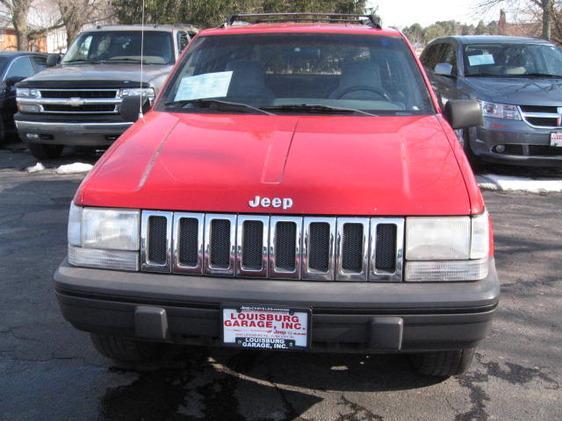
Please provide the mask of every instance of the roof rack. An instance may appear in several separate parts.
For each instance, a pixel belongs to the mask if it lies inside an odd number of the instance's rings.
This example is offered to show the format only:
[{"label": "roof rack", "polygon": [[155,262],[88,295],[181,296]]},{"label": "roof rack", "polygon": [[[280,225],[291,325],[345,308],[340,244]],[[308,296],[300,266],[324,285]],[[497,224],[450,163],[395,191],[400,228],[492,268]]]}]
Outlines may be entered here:
[{"label": "roof rack", "polygon": [[381,29],[381,23],[379,18],[374,15],[348,14],[334,13],[257,13],[255,14],[234,14],[227,20],[226,25],[232,26],[237,23],[243,23],[247,24],[254,23],[294,22],[315,22],[338,23],[350,23],[366,25],[376,29]]}]

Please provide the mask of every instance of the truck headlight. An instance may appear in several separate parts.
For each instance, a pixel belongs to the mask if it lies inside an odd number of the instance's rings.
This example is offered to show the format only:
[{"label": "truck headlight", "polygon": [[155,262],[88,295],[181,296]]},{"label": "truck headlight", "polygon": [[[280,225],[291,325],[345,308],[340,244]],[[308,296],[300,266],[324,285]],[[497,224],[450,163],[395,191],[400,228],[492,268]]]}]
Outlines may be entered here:
[{"label": "truck headlight", "polygon": [[16,94],[17,98],[41,98],[41,96],[40,91],[36,89],[20,88],[16,88]]},{"label": "truck headlight", "polygon": [[83,208],[71,204],[69,216],[68,232],[69,254],[69,263],[76,266],[135,271],[139,271],[140,227],[140,210],[113,209]]},{"label": "truck headlight", "polygon": [[473,217],[413,217],[406,220],[406,260],[405,281],[410,282],[461,281],[471,281],[480,280],[486,277],[488,273],[490,239],[488,214],[486,213]]},{"label": "truck headlight", "polygon": [[490,102],[483,101],[481,102],[482,108],[483,116],[501,119],[514,120],[522,120],[522,118],[518,106],[514,105],[502,104],[498,104]]},{"label": "truck headlight", "polygon": [[133,96],[140,96],[148,98],[149,100],[153,100],[155,97],[155,90],[152,88],[126,88],[121,90],[120,96],[122,97]]}]

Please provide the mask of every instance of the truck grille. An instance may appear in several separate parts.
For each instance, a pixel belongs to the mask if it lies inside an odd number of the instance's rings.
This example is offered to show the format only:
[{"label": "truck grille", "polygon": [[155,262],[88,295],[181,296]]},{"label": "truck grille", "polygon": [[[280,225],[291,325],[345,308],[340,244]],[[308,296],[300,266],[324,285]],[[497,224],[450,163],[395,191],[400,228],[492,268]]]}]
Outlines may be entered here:
[{"label": "truck grille", "polygon": [[534,127],[547,128],[558,128],[562,127],[562,107],[550,106],[521,106],[521,113],[524,120],[530,125]]},{"label": "truck grille", "polygon": [[75,113],[114,113],[116,110],[116,106],[112,104],[99,104],[75,106],[61,104],[57,105],[45,104],[43,108],[45,112]]},{"label": "truck grille", "polygon": [[118,91],[117,89],[100,90],[63,90],[59,89],[57,90],[41,90],[41,97],[50,99],[63,98],[67,99],[72,98],[80,98],[84,99],[89,98],[96,98],[98,99],[103,98],[107,99],[116,98]]},{"label": "truck grille", "polygon": [[119,89],[62,89],[40,89],[41,98],[32,101],[39,104],[43,113],[64,114],[117,114],[119,110],[118,106],[122,100],[119,96]]},{"label": "truck grille", "polygon": [[144,211],[142,215],[141,242],[141,266],[143,271],[167,273],[294,280],[341,281],[402,281],[404,218],[301,217],[254,215],[215,214]]}]

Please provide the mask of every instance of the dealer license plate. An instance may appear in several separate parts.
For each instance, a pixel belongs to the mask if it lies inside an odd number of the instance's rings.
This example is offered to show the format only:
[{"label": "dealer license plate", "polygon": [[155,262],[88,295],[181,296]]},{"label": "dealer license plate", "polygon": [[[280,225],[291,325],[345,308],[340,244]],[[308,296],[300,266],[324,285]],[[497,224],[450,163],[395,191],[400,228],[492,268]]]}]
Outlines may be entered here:
[{"label": "dealer license plate", "polygon": [[300,310],[264,305],[250,305],[246,306],[224,306],[222,310],[223,320],[223,344],[227,346],[252,349],[283,350],[302,350],[309,347],[311,314],[310,310]]},{"label": "dealer license plate", "polygon": [[562,147],[562,132],[558,132],[554,133],[551,133],[551,146],[556,147]]}]

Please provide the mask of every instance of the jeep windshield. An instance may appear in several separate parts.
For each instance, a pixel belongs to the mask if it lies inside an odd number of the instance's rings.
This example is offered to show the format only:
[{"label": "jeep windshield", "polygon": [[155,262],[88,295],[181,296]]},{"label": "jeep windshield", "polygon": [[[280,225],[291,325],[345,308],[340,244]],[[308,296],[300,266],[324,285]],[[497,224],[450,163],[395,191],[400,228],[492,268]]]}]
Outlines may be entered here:
[{"label": "jeep windshield", "polygon": [[232,105],[228,107],[203,101],[212,99],[259,108],[255,113],[263,110],[276,114],[400,115],[430,114],[434,112],[429,94],[412,54],[402,39],[395,37],[332,34],[283,34],[273,35],[202,36],[192,45],[164,94],[160,109],[184,112],[252,112],[250,108],[235,110]]},{"label": "jeep windshield", "polygon": [[[141,52],[142,36],[141,31],[97,31],[82,34],[72,45],[62,61],[63,64],[106,63],[126,63],[139,64],[141,60]],[[174,63],[174,51],[172,34],[168,32],[154,31],[147,31],[144,35],[144,54],[142,58],[144,64],[165,65],[170,65]]]},{"label": "jeep windshield", "polygon": [[473,44],[465,47],[465,76],[482,77],[527,77],[562,78],[562,50],[554,45],[543,44],[496,43],[492,44]]}]

